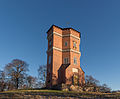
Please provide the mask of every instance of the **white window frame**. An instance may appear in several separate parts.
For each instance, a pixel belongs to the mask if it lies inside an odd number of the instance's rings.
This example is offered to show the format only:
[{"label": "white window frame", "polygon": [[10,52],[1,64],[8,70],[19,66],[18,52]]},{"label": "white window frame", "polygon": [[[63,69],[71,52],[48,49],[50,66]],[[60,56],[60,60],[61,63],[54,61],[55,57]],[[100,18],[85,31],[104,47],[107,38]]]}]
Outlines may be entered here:
[{"label": "white window frame", "polygon": [[77,59],[78,58],[74,57],[74,65],[78,64],[77,63]]},{"label": "white window frame", "polygon": [[73,48],[75,48],[76,50],[77,46],[76,48],[76,43],[77,42],[73,41]]},{"label": "white window frame", "polygon": [[67,56],[65,59],[64,57],[64,64],[68,64],[69,62],[69,60]]}]

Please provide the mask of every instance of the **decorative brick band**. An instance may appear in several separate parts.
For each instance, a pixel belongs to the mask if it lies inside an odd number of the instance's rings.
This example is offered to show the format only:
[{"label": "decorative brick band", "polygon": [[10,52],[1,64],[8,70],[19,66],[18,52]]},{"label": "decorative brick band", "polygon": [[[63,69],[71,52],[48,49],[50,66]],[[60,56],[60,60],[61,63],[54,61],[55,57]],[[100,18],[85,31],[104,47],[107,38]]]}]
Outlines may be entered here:
[{"label": "decorative brick band", "polygon": [[71,34],[66,34],[68,35],[64,35],[61,37],[66,37],[70,36],[76,39],[80,40],[80,38],[76,36]]},{"label": "decorative brick band", "polygon": [[81,54],[81,52],[71,49],[67,49],[63,50],[59,48],[55,47],[53,47],[47,51],[47,53],[51,51],[53,49],[63,52],[67,52],[68,51],[69,52],[70,51],[74,52],[78,54]]},{"label": "decorative brick band", "polygon": [[48,36],[47,39],[48,39],[54,34],[55,34],[61,37],[69,37],[70,36],[76,39],[80,40],[80,38],[72,34],[69,34],[63,35],[56,32],[54,32]]}]

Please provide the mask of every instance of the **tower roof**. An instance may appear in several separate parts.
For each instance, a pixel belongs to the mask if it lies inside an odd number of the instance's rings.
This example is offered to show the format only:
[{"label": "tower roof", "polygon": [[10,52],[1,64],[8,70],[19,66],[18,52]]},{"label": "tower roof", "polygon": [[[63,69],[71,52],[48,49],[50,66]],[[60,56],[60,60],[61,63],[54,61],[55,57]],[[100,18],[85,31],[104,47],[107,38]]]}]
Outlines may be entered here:
[{"label": "tower roof", "polygon": [[68,28],[62,28],[58,26],[54,25],[52,25],[47,32],[48,33],[53,27],[54,26],[62,30],[72,29],[73,30],[79,33],[80,33],[80,35],[82,34],[78,31],[70,27]]}]

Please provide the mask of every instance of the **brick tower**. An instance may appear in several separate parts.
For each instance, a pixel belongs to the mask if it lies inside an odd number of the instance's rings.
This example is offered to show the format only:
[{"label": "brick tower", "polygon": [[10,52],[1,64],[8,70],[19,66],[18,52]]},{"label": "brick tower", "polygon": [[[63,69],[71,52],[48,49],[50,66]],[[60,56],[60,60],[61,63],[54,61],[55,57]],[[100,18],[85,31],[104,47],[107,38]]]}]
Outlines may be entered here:
[{"label": "brick tower", "polygon": [[48,45],[47,56],[47,72],[46,83],[46,87],[51,88],[52,86],[64,83],[70,85],[70,84],[79,85],[83,85],[85,83],[84,76],[84,71],[81,69],[80,64],[80,58],[81,54],[79,50],[80,40],[80,32],[77,31],[72,28],[61,28],[57,26],[53,25],[52,25],[50,29],[47,32]]}]

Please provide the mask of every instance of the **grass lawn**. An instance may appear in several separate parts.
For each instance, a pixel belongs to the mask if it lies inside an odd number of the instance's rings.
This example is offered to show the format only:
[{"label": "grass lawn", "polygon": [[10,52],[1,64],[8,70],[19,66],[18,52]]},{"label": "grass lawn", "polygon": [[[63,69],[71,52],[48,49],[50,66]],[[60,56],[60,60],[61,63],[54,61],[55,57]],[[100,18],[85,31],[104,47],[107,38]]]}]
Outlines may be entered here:
[{"label": "grass lawn", "polygon": [[57,96],[72,97],[98,97],[113,98],[120,98],[120,94],[116,93],[107,93],[93,92],[82,92],[68,91],[53,90],[46,90],[40,89],[42,90],[14,90],[8,91],[0,92],[0,96],[2,94],[23,94],[27,95],[25,94],[30,95],[40,95],[45,96],[43,95],[48,96]]}]

